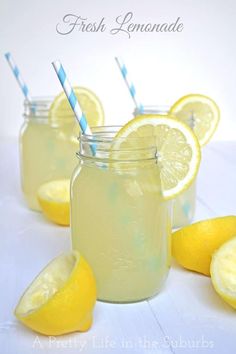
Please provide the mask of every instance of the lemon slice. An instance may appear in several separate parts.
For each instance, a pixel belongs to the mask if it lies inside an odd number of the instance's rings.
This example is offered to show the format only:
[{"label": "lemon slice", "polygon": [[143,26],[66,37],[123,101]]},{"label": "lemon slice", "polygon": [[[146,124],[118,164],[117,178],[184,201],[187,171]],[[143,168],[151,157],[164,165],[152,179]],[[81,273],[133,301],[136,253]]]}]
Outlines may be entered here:
[{"label": "lemon slice", "polygon": [[[104,124],[104,111],[101,103],[98,97],[90,90],[84,87],[73,87],[74,92],[76,96],[90,126],[99,126]],[[74,115],[67,98],[64,92],[61,92],[54,100],[50,107],[49,114],[49,119],[55,122],[59,120],[75,120]],[[75,123],[75,127],[77,134],[80,131],[79,124]]]},{"label": "lemon slice", "polygon": [[216,291],[223,299],[225,301],[235,309],[236,309],[236,237],[235,237],[223,244],[213,255],[210,269],[212,282],[214,287]]},{"label": "lemon slice", "polygon": [[60,225],[66,226],[70,224],[70,179],[65,179],[63,180],[57,180],[51,181],[40,186],[39,190],[37,195],[39,203],[42,209],[43,214],[50,220]]},{"label": "lemon slice", "polygon": [[201,146],[202,146],[208,143],[215,131],[218,125],[220,117],[220,111],[216,103],[210,98],[206,96],[198,94],[189,94],[179,99],[170,109],[170,113],[175,115],[179,119],[187,124],[193,130],[197,137]]},{"label": "lemon slice", "polygon": [[[145,144],[154,137],[156,147],[157,161],[160,171],[160,177],[162,192],[165,199],[173,198],[187,188],[192,182],[196,176],[200,163],[201,153],[198,141],[191,129],[181,122],[168,116],[156,115],[140,115],[130,121],[118,131],[112,148],[113,150],[112,154],[116,159],[118,149],[130,150],[133,146],[135,152],[135,143],[145,141]],[[144,140],[139,138],[146,138]]]},{"label": "lemon slice", "polygon": [[92,323],[92,313],[96,300],[96,287],[94,275],[90,267],[83,257],[76,251],[59,256],[50,262],[34,280],[26,290],[20,300],[15,310],[15,316],[28,327],[37,332],[47,335],[59,335],[76,331],[85,331],[89,329]]}]

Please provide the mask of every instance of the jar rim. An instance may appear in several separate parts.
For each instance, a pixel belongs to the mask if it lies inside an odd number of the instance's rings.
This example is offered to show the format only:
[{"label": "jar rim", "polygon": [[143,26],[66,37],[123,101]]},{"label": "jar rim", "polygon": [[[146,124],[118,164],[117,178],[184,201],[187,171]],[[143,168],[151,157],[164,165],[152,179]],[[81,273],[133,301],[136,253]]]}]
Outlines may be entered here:
[{"label": "jar rim", "polygon": [[[55,98],[55,96],[33,96],[30,101],[26,98],[23,103],[24,107],[24,112],[23,116],[27,119],[45,120],[49,118],[49,114],[50,110]],[[74,117],[73,111],[69,109],[70,110],[66,109],[67,110],[60,112],[59,110],[59,120],[55,119],[55,121],[60,122],[62,122],[64,117]]]},{"label": "jar rim", "polygon": [[[109,126],[105,126],[91,127],[92,134],[85,134],[82,132],[80,132],[79,140],[80,144],[80,150],[77,154],[78,157],[84,159],[97,160],[104,161],[104,160],[124,162],[126,163],[130,162],[147,161],[151,161],[156,160],[157,156],[157,152],[156,139],[154,135],[146,137],[131,137],[132,143],[127,145],[122,143],[128,138],[124,137],[115,137],[116,134],[121,127],[117,125],[111,125]],[[93,154],[93,149],[95,146],[95,154]]]},{"label": "jar rim", "polygon": [[36,104],[43,105],[47,105],[52,103],[54,99],[54,96],[34,96],[30,99],[32,100],[24,99],[24,103],[23,101],[24,106],[30,106]]},{"label": "jar rim", "polygon": [[145,114],[167,114],[169,111],[171,107],[170,105],[144,105],[143,108],[142,112],[140,113],[138,109],[136,108],[135,108],[133,113],[135,116],[140,114],[140,115]]},{"label": "jar rim", "polygon": [[[114,137],[116,141],[124,141],[128,138],[124,137],[117,137],[117,138],[113,135],[111,134],[115,134],[124,126],[120,125],[109,125],[107,126],[94,126],[90,127],[91,132],[90,134],[86,134],[81,131],[80,132],[78,139],[79,141],[88,142],[109,142],[114,141]],[[129,137],[129,140],[133,142],[136,141],[144,141],[150,139],[154,141],[152,142],[155,142],[155,138],[154,134],[149,136],[141,137],[142,136],[133,137]],[[109,135],[107,137],[105,133]],[[105,127],[107,131],[104,130]]]}]

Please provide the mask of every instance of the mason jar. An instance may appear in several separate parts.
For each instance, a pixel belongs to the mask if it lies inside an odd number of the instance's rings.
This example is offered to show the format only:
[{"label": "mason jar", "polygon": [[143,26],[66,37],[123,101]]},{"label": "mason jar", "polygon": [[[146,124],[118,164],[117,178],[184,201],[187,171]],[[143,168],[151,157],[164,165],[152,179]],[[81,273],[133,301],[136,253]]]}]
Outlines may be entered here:
[{"label": "mason jar", "polygon": [[[173,205],[173,228],[179,228],[187,225],[191,223],[194,217],[196,205],[196,183],[197,185],[196,178],[189,187],[174,200]],[[144,106],[143,110],[141,114],[151,114],[167,115],[170,107],[168,106]],[[141,113],[136,110],[134,112],[134,117]]]},{"label": "mason jar", "polygon": [[119,127],[97,127],[92,130],[93,136],[80,134],[80,149],[77,154],[78,160],[78,165],[72,176],[71,185],[71,228],[73,249],[79,250],[89,263],[94,271],[97,283],[98,299],[103,301],[119,303],[134,302],[150,298],[159,292],[167,276],[170,264],[171,202],[163,199],[161,191],[159,170],[156,158],[156,146],[154,137],[145,138],[133,138],[132,147],[125,146],[123,138],[114,138]]},{"label": "mason jar", "polygon": [[76,165],[76,152],[78,149],[78,142],[75,137],[75,121],[71,111],[71,116],[50,117],[50,109],[53,98],[43,98],[39,97],[31,100],[30,102],[26,100],[24,103],[24,122],[21,128],[19,140],[20,150],[20,158],[21,180],[22,188],[28,207],[39,212],[40,208],[37,198],[37,193],[40,186],[46,182],[58,179],[70,178],[73,170]]}]

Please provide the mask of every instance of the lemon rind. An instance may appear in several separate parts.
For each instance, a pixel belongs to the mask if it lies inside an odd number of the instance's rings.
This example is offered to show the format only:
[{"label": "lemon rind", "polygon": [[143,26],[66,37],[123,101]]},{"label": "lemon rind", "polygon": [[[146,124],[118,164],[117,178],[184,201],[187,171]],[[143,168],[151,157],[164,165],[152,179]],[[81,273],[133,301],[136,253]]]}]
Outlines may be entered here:
[{"label": "lemon rind", "polygon": [[[57,293],[61,291],[66,287],[69,280],[72,276],[73,272],[75,271],[77,267],[81,257],[80,253],[76,250],[72,250],[74,251],[64,253],[54,258],[42,269],[25,290],[20,298],[16,307],[14,311],[14,314],[19,320],[27,318],[30,315],[42,309],[43,307],[48,306],[49,303]],[[57,289],[57,291],[50,297],[40,306],[36,307],[34,310],[29,313],[23,314],[19,311],[21,306],[21,303],[24,297],[27,296],[29,291],[33,285],[43,274],[46,270],[50,268],[54,262],[58,262],[63,258],[69,256],[69,255],[75,257],[75,261],[72,269],[69,276],[63,285]]]}]

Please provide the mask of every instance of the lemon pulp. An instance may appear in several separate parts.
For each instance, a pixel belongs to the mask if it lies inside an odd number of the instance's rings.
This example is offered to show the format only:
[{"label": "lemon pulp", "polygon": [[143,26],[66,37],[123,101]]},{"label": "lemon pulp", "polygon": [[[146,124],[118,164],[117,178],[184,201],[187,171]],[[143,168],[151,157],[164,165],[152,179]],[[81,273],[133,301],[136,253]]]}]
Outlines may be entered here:
[{"label": "lemon pulp", "polygon": [[215,289],[218,294],[231,306],[236,309],[236,237],[235,237],[223,244],[214,254],[212,258],[211,267],[210,269],[212,282]]}]

